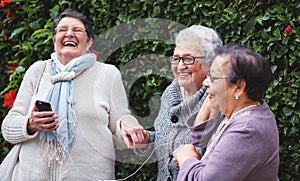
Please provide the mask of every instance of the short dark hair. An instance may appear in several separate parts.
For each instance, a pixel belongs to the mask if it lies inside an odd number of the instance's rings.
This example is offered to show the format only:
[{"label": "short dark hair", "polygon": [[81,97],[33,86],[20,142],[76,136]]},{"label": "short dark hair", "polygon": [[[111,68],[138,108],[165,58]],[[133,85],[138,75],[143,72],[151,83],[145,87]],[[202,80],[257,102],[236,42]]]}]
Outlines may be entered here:
[{"label": "short dark hair", "polygon": [[54,20],[53,35],[54,38],[56,34],[56,33],[55,29],[61,20],[62,19],[65,17],[71,17],[79,19],[84,25],[87,33],[87,34],[89,40],[92,36],[93,37],[94,32],[93,32],[91,23],[90,23],[86,17],[86,16],[79,12],[75,10],[72,9],[68,9],[64,11]]},{"label": "short dark hair", "polygon": [[274,77],[269,64],[262,56],[251,49],[240,45],[234,44],[229,44],[219,47],[216,51],[216,56],[229,56],[229,61],[230,65],[227,74],[229,78],[228,80],[230,84],[236,84],[238,80],[244,80],[246,83],[245,93],[252,101],[257,101],[263,98],[264,94],[268,88]]}]

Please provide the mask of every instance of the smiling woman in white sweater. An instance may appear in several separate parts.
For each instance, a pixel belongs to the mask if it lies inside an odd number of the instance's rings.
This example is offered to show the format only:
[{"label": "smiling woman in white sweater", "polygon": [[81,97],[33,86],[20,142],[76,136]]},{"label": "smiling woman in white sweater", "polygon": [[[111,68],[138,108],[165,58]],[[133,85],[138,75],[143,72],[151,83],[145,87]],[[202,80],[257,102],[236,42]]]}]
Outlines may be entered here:
[{"label": "smiling woman in white sweater", "polygon": [[[122,139],[135,139],[136,143],[143,140],[142,128],[130,114],[127,100],[120,73],[116,67],[96,61],[96,55],[87,52],[92,43],[92,29],[85,16],[75,10],[66,10],[55,20],[54,40],[55,52],[51,54],[51,59],[34,63],[26,72],[13,107],[3,121],[2,128],[2,134],[7,141],[14,144],[21,145],[18,159],[11,176],[11,180],[87,180],[114,179],[115,146],[122,148],[127,147]],[[34,101],[39,99],[49,101],[54,111],[39,112]],[[11,159],[9,154],[0,167]],[[121,136],[127,132],[126,138]]]}]

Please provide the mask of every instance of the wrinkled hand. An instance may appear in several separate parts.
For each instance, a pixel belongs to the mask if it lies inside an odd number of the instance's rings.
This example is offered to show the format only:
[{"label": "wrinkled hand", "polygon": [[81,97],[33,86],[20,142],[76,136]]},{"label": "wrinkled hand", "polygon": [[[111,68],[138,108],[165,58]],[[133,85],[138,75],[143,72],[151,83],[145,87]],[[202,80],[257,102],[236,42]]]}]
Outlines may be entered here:
[{"label": "wrinkled hand", "polygon": [[173,152],[173,161],[178,163],[179,167],[181,167],[184,162],[188,159],[191,158],[195,158],[200,159],[200,154],[199,156],[198,152],[195,147],[191,144],[187,144],[185,145],[181,145],[176,149]]},{"label": "wrinkled hand", "polygon": [[130,119],[126,119],[126,121],[125,122],[124,119],[121,122],[121,127],[123,139],[128,148],[132,149],[141,148],[145,148],[147,145],[149,141],[149,135],[143,128],[140,124],[138,124],[136,120]]},{"label": "wrinkled hand", "polygon": [[52,111],[45,111],[39,112],[35,104],[31,114],[31,115],[28,120],[27,125],[27,131],[29,134],[33,134],[37,131],[42,131],[40,130],[47,131],[53,131],[57,129],[58,127],[58,116]]},{"label": "wrinkled hand", "polygon": [[195,121],[195,125],[198,125],[203,123],[207,121],[208,119],[213,117],[219,113],[219,112],[215,107],[214,109],[211,105],[211,101],[208,96],[203,103],[198,113]]}]

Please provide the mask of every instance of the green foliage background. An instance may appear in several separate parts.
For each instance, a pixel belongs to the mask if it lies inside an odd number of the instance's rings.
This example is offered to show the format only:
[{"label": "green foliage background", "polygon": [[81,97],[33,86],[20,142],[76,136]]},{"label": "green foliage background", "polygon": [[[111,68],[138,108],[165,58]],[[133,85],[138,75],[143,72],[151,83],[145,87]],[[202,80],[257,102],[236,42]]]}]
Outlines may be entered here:
[{"label": "green foliage background", "polygon": [[[265,57],[271,63],[275,78],[266,95],[266,100],[269,104],[276,117],[280,135],[280,167],[279,174],[280,180],[300,180],[300,100],[299,96],[300,78],[300,33],[299,29],[300,17],[300,2],[296,0],[281,1],[261,0],[214,1],[208,0],[199,1],[193,0],[99,0],[83,1],[75,0],[71,1],[63,0],[11,0],[10,4],[0,7],[0,22],[1,26],[0,41],[0,50],[1,54],[0,63],[0,72],[1,76],[0,85],[1,94],[0,103],[3,104],[3,95],[13,89],[18,89],[25,70],[34,62],[41,59],[48,59],[51,52],[53,52],[52,35],[53,20],[63,9],[70,8],[78,10],[87,15],[93,23],[93,27],[96,35],[102,34],[109,29],[119,24],[146,18],[157,18],[169,20],[187,26],[199,24],[213,28],[218,32],[225,43],[238,43],[254,49]],[[135,76],[139,79],[129,94],[130,106],[134,113],[142,118],[151,114],[148,105],[151,97],[159,95],[170,82],[171,74],[166,67],[160,67],[160,71],[164,71],[168,78],[147,72]],[[121,69],[126,64],[126,60],[130,60],[144,55],[157,54],[164,56],[171,55],[174,47],[173,43],[154,40],[138,40],[123,45],[115,51],[106,59],[101,59],[101,51],[99,56],[100,60],[115,65]],[[127,180],[148,180],[156,175],[156,163],[148,163],[137,174]],[[140,165],[117,162],[116,169],[116,178],[123,178],[136,170]],[[4,158],[11,147],[0,135],[0,161]],[[16,62],[20,64],[15,71],[6,72],[6,68]],[[283,32],[289,24],[293,28],[292,32],[288,36]],[[1,121],[7,113],[8,108],[1,107]],[[14,16],[6,17],[9,9]],[[159,102],[153,102],[154,107],[158,107]],[[149,118],[148,123],[144,119],[142,124],[149,124]],[[148,28],[147,33],[151,33]],[[129,72],[123,72],[125,75]]]}]

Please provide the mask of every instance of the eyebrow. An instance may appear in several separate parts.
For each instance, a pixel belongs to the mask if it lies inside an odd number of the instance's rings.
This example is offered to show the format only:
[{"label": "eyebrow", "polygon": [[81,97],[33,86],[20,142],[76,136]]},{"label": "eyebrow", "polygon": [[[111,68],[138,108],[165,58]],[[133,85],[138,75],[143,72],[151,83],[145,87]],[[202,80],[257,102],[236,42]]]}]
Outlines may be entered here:
[{"label": "eyebrow", "polygon": [[58,27],[61,28],[70,28],[68,27],[73,28],[81,28],[85,29],[85,27],[75,26],[62,25],[55,27],[58,28]]},{"label": "eyebrow", "polygon": [[[188,53],[189,54],[183,54],[183,56],[192,56],[192,55]],[[173,56],[180,56],[178,54],[174,54]]]}]

